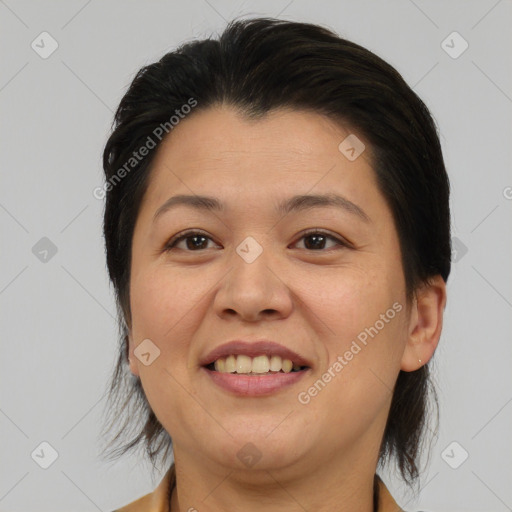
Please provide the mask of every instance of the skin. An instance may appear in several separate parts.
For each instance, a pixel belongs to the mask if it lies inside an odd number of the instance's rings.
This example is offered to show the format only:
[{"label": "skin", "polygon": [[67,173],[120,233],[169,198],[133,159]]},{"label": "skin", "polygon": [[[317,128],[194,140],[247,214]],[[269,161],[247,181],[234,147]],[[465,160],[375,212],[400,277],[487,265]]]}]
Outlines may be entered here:
[{"label": "skin", "polygon": [[[445,283],[438,275],[419,289],[413,302],[406,307],[404,278],[399,244],[390,209],[378,189],[371,164],[369,143],[360,135],[314,112],[279,110],[258,121],[246,121],[229,106],[220,106],[192,114],[175,127],[156,154],[149,186],[142,202],[133,237],[130,290],[130,370],[139,377],[153,411],[173,440],[178,483],[171,500],[172,511],[260,511],[264,505],[266,511],[372,511],[372,486],[380,445],[390,407],[393,387],[400,370],[413,371],[431,359],[439,340],[446,297]],[[198,364],[199,358],[228,340],[268,338],[291,348],[314,364],[299,383],[266,397],[236,397],[214,385]],[[297,393],[308,390],[366,328],[372,326],[396,302],[404,306],[307,405],[298,402]],[[275,203],[297,194],[334,193],[342,195],[363,209],[371,221],[334,207],[319,207],[283,216],[275,211]],[[225,206],[223,212],[208,212],[181,205],[153,220],[154,213],[169,197],[179,194],[216,196]],[[349,133],[355,133],[367,148],[355,161],[349,161],[337,148]],[[249,235],[262,246],[263,253],[250,265],[236,253],[236,247]],[[160,355],[147,367],[134,355],[134,348],[148,337],[160,349]],[[172,237],[193,227],[209,238],[196,242],[184,240],[167,253],[164,248]],[[338,245],[328,237],[318,250],[303,231],[315,227],[351,244]],[[247,442],[254,444],[262,457],[253,467],[244,466],[236,454]]]}]

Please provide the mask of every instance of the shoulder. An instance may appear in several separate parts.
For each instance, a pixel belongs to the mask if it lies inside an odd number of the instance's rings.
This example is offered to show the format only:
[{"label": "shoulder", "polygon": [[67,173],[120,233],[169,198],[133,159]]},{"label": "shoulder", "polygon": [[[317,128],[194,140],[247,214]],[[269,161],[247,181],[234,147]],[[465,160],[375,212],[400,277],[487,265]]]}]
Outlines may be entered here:
[{"label": "shoulder", "polygon": [[[111,512],[169,512],[169,506],[170,490],[175,484],[175,468],[173,463],[166,473],[160,483],[153,492],[149,493],[142,497],[120,508],[116,509]],[[383,512],[407,512],[400,508],[387,488],[383,481],[379,477],[379,509]]]},{"label": "shoulder", "polygon": [[382,479],[376,474],[379,488],[378,492],[379,498],[378,510],[384,512],[405,512],[396,502]]},{"label": "shoulder", "polygon": [[111,512],[169,512],[169,491],[172,486],[174,486],[175,476],[174,465],[172,465],[167,472],[155,490],[120,508],[116,509]]},{"label": "shoulder", "polygon": [[[386,512],[408,512],[400,507],[392,496],[390,492],[387,488],[383,481],[379,479],[379,511]],[[428,511],[418,510],[417,512],[426,512]]]}]

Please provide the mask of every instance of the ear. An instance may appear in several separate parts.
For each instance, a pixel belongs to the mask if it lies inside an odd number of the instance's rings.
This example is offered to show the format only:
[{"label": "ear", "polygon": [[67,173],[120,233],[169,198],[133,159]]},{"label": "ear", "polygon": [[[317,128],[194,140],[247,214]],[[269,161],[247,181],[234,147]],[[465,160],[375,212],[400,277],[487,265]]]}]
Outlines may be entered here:
[{"label": "ear", "polygon": [[133,375],[139,377],[138,360],[134,353],[136,347],[133,338],[131,330],[129,330],[127,336],[126,335],[128,346],[128,354],[130,370]]},{"label": "ear", "polygon": [[438,275],[429,279],[429,283],[421,286],[417,291],[411,307],[409,322],[409,334],[401,362],[401,370],[408,372],[417,370],[431,359],[437,347],[442,330],[444,309],[446,304],[446,284],[441,276]]}]

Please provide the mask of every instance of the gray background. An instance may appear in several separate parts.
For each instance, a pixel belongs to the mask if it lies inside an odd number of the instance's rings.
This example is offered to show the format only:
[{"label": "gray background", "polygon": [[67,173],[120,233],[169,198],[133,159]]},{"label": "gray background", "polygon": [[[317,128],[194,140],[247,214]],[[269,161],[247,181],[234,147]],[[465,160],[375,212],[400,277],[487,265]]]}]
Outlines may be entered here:
[{"label": "gray background", "polygon": [[[221,31],[230,18],[240,15],[264,15],[325,24],[347,38],[366,46],[394,65],[430,108],[439,126],[452,188],[452,220],[457,252],[448,285],[449,294],[444,331],[433,362],[441,401],[441,429],[433,449],[428,473],[421,480],[421,495],[416,502],[391,473],[384,476],[397,500],[406,510],[449,511],[512,511],[512,388],[511,384],[512,234],[511,113],[512,109],[511,0],[459,1],[232,1],[153,2],[80,0],[56,2],[0,0],[1,52],[0,104],[1,108],[1,174],[0,205],[1,242],[0,311],[1,316],[0,511],[109,511],[153,490],[165,468],[151,478],[149,465],[132,456],[110,465],[100,461],[98,435],[106,385],[114,364],[117,340],[114,304],[106,273],[101,233],[102,202],[93,197],[92,190],[102,184],[101,154],[117,104],[135,72],[182,42]],[[30,455],[46,440],[59,454],[49,469],[42,469]],[[39,52],[51,50],[51,41],[38,36],[45,30],[58,42],[58,49],[44,60],[30,45],[34,40]],[[463,40],[446,37],[456,30],[469,45],[465,53],[453,58],[463,47]],[[456,470],[449,466],[461,463],[465,449],[469,456]]]}]

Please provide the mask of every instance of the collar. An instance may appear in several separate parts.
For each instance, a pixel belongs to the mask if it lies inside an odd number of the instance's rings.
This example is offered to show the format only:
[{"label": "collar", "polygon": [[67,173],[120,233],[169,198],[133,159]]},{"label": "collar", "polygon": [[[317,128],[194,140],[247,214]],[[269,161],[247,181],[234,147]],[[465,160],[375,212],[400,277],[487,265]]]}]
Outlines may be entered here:
[{"label": "collar", "polygon": [[[154,491],[121,508],[117,509],[112,512],[169,512],[168,504],[169,500],[168,490],[175,485],[175,467],[173,463],[159,484]],[[398,505],[390,493],[383,481],[379,478],[379,512],[404,512]]]}]

